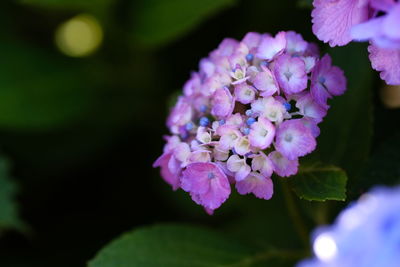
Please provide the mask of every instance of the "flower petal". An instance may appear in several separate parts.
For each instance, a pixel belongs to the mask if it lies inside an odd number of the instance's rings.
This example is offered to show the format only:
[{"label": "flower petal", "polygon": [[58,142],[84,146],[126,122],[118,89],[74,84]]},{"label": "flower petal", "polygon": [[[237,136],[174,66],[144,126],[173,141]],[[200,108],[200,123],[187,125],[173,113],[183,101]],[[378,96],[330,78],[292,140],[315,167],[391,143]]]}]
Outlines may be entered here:
[{"label": "flower petal", "polygon": [[248,104],[252,102],[254,100],[255,96],[255,89],[247,84],[248,83],[241,83],[236,85],[235,84],[235,89],[234,91],[235,95],[235,99],[239,102],[243,104]]},{"label": "flower petal", "polygon": [[262,96],[265,97],[271,96],[276,93],[279,89],[278,85],[275,78],[273,74],[268,68],[264,68],[264,70],[256,74],[251,80],[254,86],[257,90],[262,91]]},{"label": "flower petal", "polygon": [[229,90],[230,89],[228,89],[224,87],[216,90],[213,95],[212,102],[212,107],[211,114],[215,116],[220,118],[224,118],[229,116],[232,112],[234,107],[234,100]]},{"label": "flower petal", "polygon": [[153,163],[153,167],[160,167],[161,169],[161,175],[166,182],[172,186],[174,190],[178,189],[180,185],[179,177],[180,173],[180,169],[178,172],[171,172],[169,167],[168,167],[170,159],[171,159],[172,155],[172,153],[164,153]]},{"label": "flower petal", "polygon": [[325,117],[327,113],[327,109],[324,107],[315,102],[311,95],[308,93],[298,99],[296,103],[296,107],[299,109],[299,113],[305,117],[310,118],[314,120],[318,123],[321,122],[324,117]]},{"label": "flower petal", "polygon": [[231,191],[228,179],[221,168],[217,165],[213,163],[193,163],[188,165],[182,174],[182,188],[186,191],[191,193],[194,201],[208,209],[213,210],[219,207],[229,196]]},{"label": "flower petal", "polygon": [[267,119],[262,117],[259,117],[257,122],[255,122],[251,125],[251,129],[249,135],[249,140],[251,145],[258,148],[263,149],[269,147],[273,140],[275,135],[275,128],[273,124]]},{"label": "flower petal", "polygon": [[280,55],[284,50],[286,46],[286,43],[285,32],[280,32],[274,37],[268,35],[264,35],[261,40],[261,42],[258,49],[257,57],[270,61],[271,60],[278,55]]},{"label": "flower petal", "polygon": [[386,35],[390,38],[396,39],[400,39],[400,3],[397,3],[388,13],[383,23],[383,30],[385,34]]},{"label": "flower petal", "polygon": [[275,146],[276,150],[290,160],[294,160],[299,157],[306,155],[313,151],[316,147],[316,141],[312,134],[310,129],[305,126],[301,121],[301,119],[296,119],[294,120],[288,120],[280,124],[276,132],[276,141]]},{"label": "flower petal", "polygon": [[380,76],[382,80],[386,81],[387,84],[392,85],[400,85],[400,50],[396,50],[380,48],[373,44],[368,47],[369,54],[370,52],[369,56],[372,66],[372,68],[380,72]]},{"label": "flower petal", "polygon": [[293,94],[298,93],[306,89],[307,85],[308,78],[306,73],[305,62],[301,59],[297,57],[292,57],[286,54],[279,56],[275,62],[275,66],[274,73],[277,80],[279,84],[283,91],[287,94]]},{"label": "flower petal", "polygon": [[273,194],[273,184],[271,179],[260,174],[255,172],[252,172],[243,180],[236,183],[236,188],[239,193],[243,195],[246,194],[252,193],[258,198],[267,200],[271,198]]},{"label": "flower petal", "polygon": [[352,39],[350,33],[351,27],[367,20],[368,18],[368,0],[314,0],[313,4],[314,8],[312,12],[312,20],[313,24],[312,29],[315,35],[322,41],[326,43],[329,42],[330,46],[335,46],[337,45],[342,46],[348,44]]},{"label": "flower petal", "polygon": [[255,171],[259,171],[263,176],[267,177],[271,177],[273,172],[273,166],[272,162],[263,152],[259,152],[259,154],[253,157],[252,158],[252,164],[251,162],[252,170]]},{"label": "flower petal", "polygon": [[298,166],[299,164],[298,159],[290,160],[285,157],[280,153],[276,151],[272,151],[268,156],[271,160],[274,166],[274,172],[278,175],[282,177],[287,177],[296,174],[298,170]]}]

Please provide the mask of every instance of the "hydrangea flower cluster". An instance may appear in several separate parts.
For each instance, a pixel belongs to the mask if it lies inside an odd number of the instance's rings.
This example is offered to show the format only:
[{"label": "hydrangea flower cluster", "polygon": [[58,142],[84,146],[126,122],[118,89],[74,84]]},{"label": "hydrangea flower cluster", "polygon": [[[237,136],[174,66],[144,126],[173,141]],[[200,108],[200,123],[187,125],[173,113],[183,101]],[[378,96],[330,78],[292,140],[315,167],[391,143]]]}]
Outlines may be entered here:
[{"label": "hydrangea flower cluster", "polygon": [[321,41],[328,42],[332,46],[342,46],[348,44],[351,40],[360,41],[370,41],[369,51],[371,63],[373,68],[381,73],[381,78],[391,85],[400,85],[400,1],[396,0],[313,0],[314,10],[312,11],[313,23],[313,32]]},{"label": "hydrangea flower cluster", "polygon": [[301,262],[297,267],[351,267],[355,266],[364,267],[373,267],[377,266],[396,267],[400,266],[400,187],[394,188],[389,188],[379,187],[361,197],[359,201],[351,205],[339,215],[334,225],[319,229],[316,233],[313,244],[314,253],[316,258]]},{"label": "hydrangea flower cluster", "polygon": [[167,137],[164,152],[154,163],[154,167],[161,167],[162,177],[175,189],[181,188],[189,193],[194,201],[203,206],[210,214],[230,196],[232,183],[240,194],[254,194],[257,198],[270,199],[273,193],[273,186],[271,175],[275,173],[283,178],[298,173],[299,158],[313,151],[316,146],[316,138],[319,134],[318,124],[322,121],[329,107],[327,103],[328,98],[343,94],[346,88],[346,80],[341,69],[331,64],[331,59],[329,55],[319,58],[318,48],[314,44],[305,42],[300,34],[290,31],[279,33],[275,36],[250,32],[240,42],[232,39],[226,39],[199,64],[200,72],[194,72],[184,86],[184,94],[179,97],[167,120],[167,124],[172,135]]}]

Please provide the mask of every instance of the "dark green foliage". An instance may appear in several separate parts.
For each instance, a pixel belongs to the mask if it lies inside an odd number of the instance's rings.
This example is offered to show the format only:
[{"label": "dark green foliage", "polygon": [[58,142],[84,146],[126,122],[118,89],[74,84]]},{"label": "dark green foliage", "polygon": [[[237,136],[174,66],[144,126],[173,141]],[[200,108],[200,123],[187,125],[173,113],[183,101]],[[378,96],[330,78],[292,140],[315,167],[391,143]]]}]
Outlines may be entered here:
[{"label": "dark green foliage", "polygon": [[260,266],[262,265],[276,263],[278,258],[281,262],[289,261],[294,257],[299,257],[298,253],[294,252],[268,250],[257,253],[243,244],[218,233],[204,228],[184,225],[156,225],[135,230],[125,234],[100,251],[96,257],[87,265],[91,267],[156,267],[160,266],[171,267],[201,267],[234,266],[240,267],[249,266]]},{"label": "dark green foliage", "polygon": [[172,0],[168,1],[158,0],[148,0],[144,1],[137,1],[132,8],[132,33],[135,39],[144,44],[149,45],[157,45],[175,40],[183,34],[188,32],[202,22],[206,18],[220,10],[232,5],[236,0],[205,0],[201,1],[185,0]]},{"label": "dark green foliage", "polygon": [[312,201],[338,200],[343,202],[346,198],[346,190],[347,174],[341,169],[331,165],[326,165],[316,162],[311,164],[303,164],[300,169],[297,175],[296,175],[288,180],[295,192],[300,198]]},{"label": "dark green foliage", "polygon": [[368,156],[371,144],[372,130],[372,85],[373,73],[368,60],[367,49],[366,45],[357,43],[342,47],[328,49],[328,53],[332,56],[333,64],[340,66],[344,71],[348,81],[348,88],[345,94],[330,101],[331,107],[325,120],[321,125],[321,135],[318,139],[318,148],[323,162],[332,163],[346,170],[350,178],[355,178]]},{"label": "dark green foliage", "polygon": [[92,108],[94,104],[92,100],[95,92],[89,84],[88,78],[84,76],[84,70],[83,66],[71,60],[54,53],[49,53],[39,48],[33,47],[10,41],[4,41],[0,43],[0,50],[3,51],[2,62],[0,66],[0,104],[2,108],[2,112],[0,112],[0,127],[3,128],[21,130],[40,130],[58,127],[76,120],[80,118]]},{"label": "dark green foliage", "polygon": [[23,223],[19,220],[17,205],[15,199],[17,190],[17,186],[15,182],[9,173],[10,170],[9,161],[2,156],[0,156],[0,232],[9,229],[17,229],[22,230],[26,229]]}]

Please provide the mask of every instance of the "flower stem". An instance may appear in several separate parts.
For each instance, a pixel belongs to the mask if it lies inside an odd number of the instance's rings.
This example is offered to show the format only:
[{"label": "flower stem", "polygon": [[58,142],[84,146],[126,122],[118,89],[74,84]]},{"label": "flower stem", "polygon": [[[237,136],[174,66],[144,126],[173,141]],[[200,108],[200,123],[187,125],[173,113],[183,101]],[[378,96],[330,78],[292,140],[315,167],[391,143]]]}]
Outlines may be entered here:
[{"label": "flower stem", "polygon": [[305,247],[309,246],[309,232],[302,218],[294,199],[293,200],[293,195],[291,191],[287,182],[281,181],[282,189],[287,209],[288,209],[289,215],[294,224],[295,229],[297,232],[299,236]]}]

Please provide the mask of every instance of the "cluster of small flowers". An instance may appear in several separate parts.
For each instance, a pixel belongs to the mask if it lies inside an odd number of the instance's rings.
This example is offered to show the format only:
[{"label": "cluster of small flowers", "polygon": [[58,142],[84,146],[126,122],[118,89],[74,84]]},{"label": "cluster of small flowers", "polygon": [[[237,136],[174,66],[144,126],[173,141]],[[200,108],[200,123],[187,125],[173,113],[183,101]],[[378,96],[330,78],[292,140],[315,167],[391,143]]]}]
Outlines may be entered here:
[{"label": "cluster of small flowers", "polygon": [[317,230],[315,236],[313,243],[313,248],[316,258],[301,262],[297,267],[352,267],[356,266],[363,267],[376,267],[380,266],[391,267],[396,267],[400,266],[400,187],[392,188],[378,187],[361,197],[359,201],[353,204],[341,213],[337,219],[334,225],[322,228]]},{"label": "cluster of small flowers", "polygon": [[372,67],[376,70],[381,72],[381,78],[391,85],[400,85],[400,1],[396,0],[337,0],[333,1],[321,0],[313,0],[314,9],[312,13],[313,21],[313,31],[320,40],[327,42],[332,46],[342,46],[348,44],[351,40],[360,41],[370,41],[369,50]]},{"label": "cluster of small flowers", "polygon": [[[316,146],[316,138],[319,134],[318,125],[326,114],[329,107],[327,103],[328,98],[342,94],[346,88],[346,80],[341,69],[331,65],[331,59],[328,54],[319,59],[318,49],[314,44],[305,42],[300,34],[291,31],[278,33],[275,37],[266,34],[248,33],[241,42],[231,39],[225,39],[208,57],[201,60],[199,65],[200,71],[193,73],[190,79],[184,86],[184,95],[180,96],[167,121],[172,136],[166,137],[167,144],[161,157],[154,163],[154,167],[161,167],[161,175],[174,189],[181,188],[189,193],[194,201],[202,206],[210,213],[221,205],[230,195],[232,182],[240,194],[253,193],[257,198],[270,199],[273,193],[273,186],[271,176],[274,172],[281,177],[285,177],[296,174],[298,169],[298,158],[312,152]],[[308,89],[308,80],[311,84]]]}]

